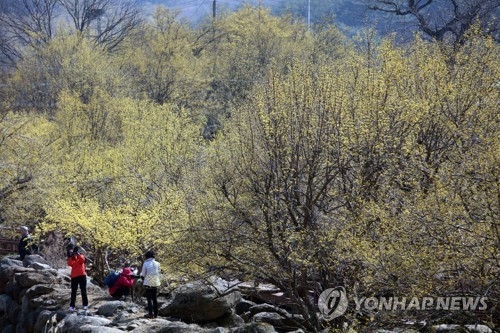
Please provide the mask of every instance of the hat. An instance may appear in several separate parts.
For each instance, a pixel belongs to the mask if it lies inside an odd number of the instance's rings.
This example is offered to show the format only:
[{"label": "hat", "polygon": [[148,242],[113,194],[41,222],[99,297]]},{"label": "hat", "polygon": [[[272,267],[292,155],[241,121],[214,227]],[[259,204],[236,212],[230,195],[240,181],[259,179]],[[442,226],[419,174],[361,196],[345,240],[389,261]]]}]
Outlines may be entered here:
[{"label": "hat", "polygon": [[122,270],[122,275],[124,275],[128,276],[133,274],[130,268],[126,267]]},{"label": "hat", "polygon": [[29,230],[27,226],[22,226],[18,229],[26,231],[27,233],[28,231]]}]

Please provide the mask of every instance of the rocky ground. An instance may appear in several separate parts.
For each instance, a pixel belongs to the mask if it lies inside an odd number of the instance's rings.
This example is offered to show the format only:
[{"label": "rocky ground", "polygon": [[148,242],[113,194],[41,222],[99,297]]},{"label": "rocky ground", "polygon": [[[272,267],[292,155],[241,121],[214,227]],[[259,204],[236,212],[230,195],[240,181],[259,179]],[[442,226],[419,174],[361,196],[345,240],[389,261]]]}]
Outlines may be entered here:
[{"label": "rocky ground", "polygon": [[[42,332],[46,333],[115,332],[157,332],[166,333],[188,332],[227,333],[305,332],[295,327],[294,322],[300,322],[300,316],[293,315],[280,308],[265,303],[266,297],[279,298],[279,293],[265,286],[260,288],[261,304],[254,303],[248,299],[250,294],[240,292],[246,288],[240,285],[238,289],[231,289],[223,279],[214,278],[211,285],[196,282],[185,284],[176,289],[169,299],[159,298],[160,308],[159,318],[153,319],[145,319],[145,300],[140,298],[130,298],[118,302],[108,295],[106,291],[88,281],[89,311],[82,311],[80,293],[77,299],[77,313],[68,312],[70,293],[70,285],[69,270],[54,270],[40,255],[27,256],[22,262],[13,258],[3,258],[0,262],[0,333]],[[447,332],[493,333],[491,329],[484,325],[436,325],[430,328],[434,332]],[[401,328],[371,330],[377,333],[415,333],[419,331],[410,325]],[[345,331],[354,332],[351,328]]]}]

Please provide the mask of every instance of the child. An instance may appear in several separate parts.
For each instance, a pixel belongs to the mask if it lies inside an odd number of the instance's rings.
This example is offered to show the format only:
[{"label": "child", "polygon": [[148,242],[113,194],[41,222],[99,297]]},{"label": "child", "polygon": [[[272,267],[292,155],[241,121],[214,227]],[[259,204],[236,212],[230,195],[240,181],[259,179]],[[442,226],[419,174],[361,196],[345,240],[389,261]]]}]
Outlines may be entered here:
[{"label": "child", "polygon": [[68,251],[68,258],[67,263],[71,268],[71,295],[70,306],[69,311],[75,311],[75,307],[76,297],[78,286],[80,287],[82,297],[83,309],[86,310],[88,309],[88,303],[87,292],[86,288],[87,280],[85,264],[85,257],[81,254],[79,254],[79,248],[75,246],[73,249]]}]

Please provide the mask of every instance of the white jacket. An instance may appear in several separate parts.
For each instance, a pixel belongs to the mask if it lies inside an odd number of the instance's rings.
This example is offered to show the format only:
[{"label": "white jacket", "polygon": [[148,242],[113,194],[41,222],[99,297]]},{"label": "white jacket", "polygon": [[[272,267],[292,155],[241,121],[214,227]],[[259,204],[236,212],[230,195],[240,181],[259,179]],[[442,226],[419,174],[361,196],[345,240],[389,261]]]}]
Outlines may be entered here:
[{"label": "white jacket", "polygon": [[145,277],[144,278],[143,285],[146,286],[155,287],[159,287],[160,285],[160,263],[154,260],[154,258],[148,258],[144,263],[142,267],[141,276]]}]

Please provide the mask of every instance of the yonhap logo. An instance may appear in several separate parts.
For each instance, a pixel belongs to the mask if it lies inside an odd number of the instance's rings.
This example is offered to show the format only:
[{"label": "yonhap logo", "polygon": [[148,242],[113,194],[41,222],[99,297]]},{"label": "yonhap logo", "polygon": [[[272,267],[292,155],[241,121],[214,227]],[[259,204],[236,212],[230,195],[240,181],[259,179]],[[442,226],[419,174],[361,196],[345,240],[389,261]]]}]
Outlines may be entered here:
[{"label": "yonhap logo", "polygon": [[[407,296],[399,297],[360,297],[354,296],[353,298],[355,305],[355,311],[360,311],[362,310],[371,312],[376,311],[399,311],[416,310],[427,311],[432,310],[461,311],[483,311],[488,308],[487,297],[454,296],[452,297],[411,297]],[[341,316],[345,313],[348,307],[348,300],[346,291],[344,287],[339,286],[337,287],[324,290],[320,295],[318,301],[318,307],[324,320],[328,321]]]},{"label": "yonhap logo", "polygon": [[340,316],[344,314],[347,309],[348,305],[348,301],[346,291],[344,287],[337,287],[324,290],[319,296],[318,305],[320,311],[322,315],[325,320],[331,320]]}]

